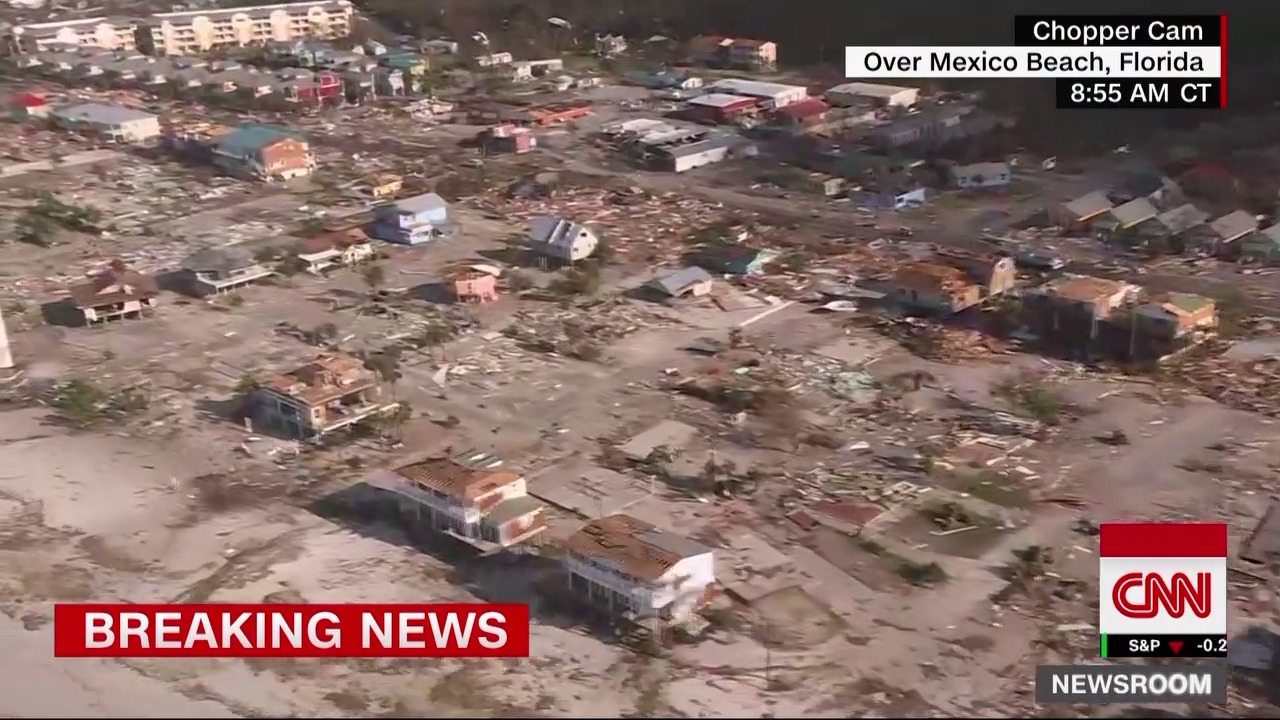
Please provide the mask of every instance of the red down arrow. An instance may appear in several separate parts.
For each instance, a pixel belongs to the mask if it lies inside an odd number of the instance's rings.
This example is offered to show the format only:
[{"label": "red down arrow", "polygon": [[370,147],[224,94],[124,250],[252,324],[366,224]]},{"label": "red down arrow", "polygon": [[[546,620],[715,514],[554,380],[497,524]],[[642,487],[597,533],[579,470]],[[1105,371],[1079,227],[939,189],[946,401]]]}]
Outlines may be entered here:
[{"label": "red down arrow", "polygon": [[1174,654],[1179,654],[1184,644],[1184,641],[1179,640],[1175,641],[1168,641],[1168,645],[1172,648]]}]

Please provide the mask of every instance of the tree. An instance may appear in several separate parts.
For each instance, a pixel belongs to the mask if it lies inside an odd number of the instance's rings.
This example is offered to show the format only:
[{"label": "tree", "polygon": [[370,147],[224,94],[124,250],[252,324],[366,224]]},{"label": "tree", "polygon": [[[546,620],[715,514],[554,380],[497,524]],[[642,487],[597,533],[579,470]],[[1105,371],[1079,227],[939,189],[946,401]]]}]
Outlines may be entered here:
[{"label": "tree", "polygon": [[371,294],[375,293],[384,283],[386,279],[385,268],[379,264],[368,264],[362,271],[362,277]]},{"label": "tree", "polygon": [[602,265],[609,265],[616,261],[616,250],[611,242],[607,239],[601,237],[592,256]]},{"label": "tree", "polygon": [[671,464],[675,458],[675,453],[671,447],[666,445],[660,445],[651,449],[645,458],[644,463],[650,470],[664,479],[669,477]]},{"label": "tree", "polygon": [[398,350],[392,348],[375,353],[367,358],[364,363],[365,367],[377,374],[383,382],[395,384],[402,376],[400,369],[400,358]]}]

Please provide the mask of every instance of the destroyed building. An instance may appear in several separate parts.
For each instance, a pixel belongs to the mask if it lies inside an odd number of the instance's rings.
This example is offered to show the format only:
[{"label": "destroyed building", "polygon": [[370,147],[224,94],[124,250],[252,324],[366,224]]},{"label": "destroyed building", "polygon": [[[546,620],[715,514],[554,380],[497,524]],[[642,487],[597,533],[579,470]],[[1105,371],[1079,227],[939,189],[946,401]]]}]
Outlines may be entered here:
[{"label": "destroyed building", "polygon": [[543,216],[534,219],[526,241],[527,247],[540,256],[567,263],[578,262],[591,256],[596,250],[599,244],[599,239],[593,231],[585,226],[564,218],[551,216]]},{"label": "destroyed building", "polygon": [[401,496],[401,511],[412,525],[428,531],[444,534],[484,551],[513,546],[530,539],[546,529],[543,504],[528,494],[525,478],[488,455],[478,454],[454,458],[432,458],[400,465],[389,471],[380,471],[370,483],[390,490]]},{"label": "destroyed building", "polygon": [[193,295],[206,296],[231,292],[274,275],[273,271],[256,261],[246,252],[232,248],[211,248],[188,257],[181,263],[186,275],[188,289]]},{"label": "destroyed building", "polygon": [[343,231],[325,233],[302,240],[299,244],[296,255],[309,273],[320,273],[334,267],[347,266],[371,259],[375,256],[375,250],[369,238],[361,229],[351,229]]},{"label": "destroyed building", "polygon": [[397,410],[398,403],[385,398],[379,376],[356,358],[336,353],[325,353],[299,368],[273,377],[262,383],[252,398],[253,415],[292,438],[317,439],[326,434],[349,427],[369,418]]},{"label": "destroyed building", "polygon": [[1006,256],[939,248],[929,261],[909,262],[899,267],[883,289],[889,300],[909,310],[944,316],[955,314],[980,304],[987,298],[1003,294],[1013,289],[1016,284],[1016,270],[1014,260]]},{"label": "destroyed building", "polygon": [[150,276],[129,269],[122,261],[116,260],[106,269],[91,276],[88,282],[72,286],[69,291],[71,301],[86,325],[121,318],[136,317],[153,308],[159,289],[157,282]]},{"label": "destroyed building", "polygon": [[1218,319],[1216,305],[1211,299],[1187,293],[1147,293],[1140,287],[1122,282],[1083,276],[1068,276],[1051,282],[1023,294],[1023,311],[1028,327],[1048,349],[1078,358],[1112,358],[1135,361],[1157,360],[1189,346],[1216,329]]},{"label": "destroyed building", "polygon": [[616,514],[591,521],[566,540],[564,561],[570,593],[587,605],[602,611],[611,617],[633,622],[655,620],[673,623],[686,622],[712,599],[716,583],[713,550],[699,543],[624,514]]}]

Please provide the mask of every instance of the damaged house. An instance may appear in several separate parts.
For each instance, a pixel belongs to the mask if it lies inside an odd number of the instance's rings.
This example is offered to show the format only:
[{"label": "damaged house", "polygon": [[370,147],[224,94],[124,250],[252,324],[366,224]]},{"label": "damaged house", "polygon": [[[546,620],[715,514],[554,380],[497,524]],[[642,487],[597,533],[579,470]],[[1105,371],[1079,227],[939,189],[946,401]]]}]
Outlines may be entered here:
[{"label": "damaged house", "polygon": [[684,623],[694,619],[697,611],[709,604],[714,596],[716,581],[713,550],[699,543],[624,514],[616,514],[590,521],[566,540],[564,562],[570,593],[588,606],[598,609],[611,617],[630,622]]},{"label": "damaged house", "polygon": [[599,238],[593,231],[585,226],[567,219],[553,216],[542,216],[534,219],[526,241],[527,246],[539,256],[567,263],[574,263],[590,257],[596,250],[599,244]]},{"label": "damaged house", "polygon": [[1077,228],[1086,226],[1094,220],[1109,212],[1114,206],[1111,200],[1103,191],[1094,191],[1055,206],[1051,207],[1048,212],[1052,223],[1067,228]]},{"label": "damaged house", "polygon": [[199,297],[228,293],[271,276],[274,272],[256,261],[249,255],[241,250],[230,248],[216,248],[199,252],[185,259],[182,263],[182,267],[185,272],[188,291]]},{"label": "damaged house", "polygon": [[323,272],[333,267],[348,266],[374,258],[375,250],[372,243],[361,229],[352,229],[344,231],[325,233],[302,240],[295,255],[304,265],[307,271],[314,274]]},{"label": "damaged house", "polygon": [[512,546],[528,540],[546,529],[543,504],[528,494],[525,478],[485,453],[463,458],[434,458],[400,465],[389,471],[381,471],[370,483],[397,493],[401,499],[401,511],[411,523],[423,529],[447,535],[483,551],[491,551]]},{"label": "damaged house", "polygon": [[1001,255],[969,252],[957,249],[939,249],[930,262],[908,262],[898,268],[884,289],[888,300],[909,310],[944,316],[952,315],[978,305],[988,298],[1006,293],[1016,286],[1016,267],[1013,258]]},{"label": "damaged house", "polygon": [[1212,240],[1215,254],[1234,257],[1239,255],[1243,240],[1248,239],[1258,231],[1258,222],[1255,216],[1243,210],[1237,210],[1229,214],[1210,221],[1208,227],[1212,235]]},{"label": "damaged house", "polygon": [[374,208],[375,220],[369,227],[369,234],[376,238],[397,244],[418,245],[449,235],[453,230],[451,214],[448,203],[437,193],[428,193],[380,205]]},{"label": "damaged house", "polygon": [[263,383],[255,393],[253,400],[256,417],[281,430],[290,438],[317,439],[326,434],[350,427],[364,420],[396,410],[399,404],[385,398],[379,376],[356,358],[337,353],[325,353],[299,368],[273,377]]},{"label": "damaged house", "polygon": [[1109,357],[1132,361],[1158,360],[1192,344],[1217,328],[1217,309],[1213,300],[1188,293],[1148,294],[1140,287],[1122,282],[1083,276],[1061,278],[1023,295],[1024,313],[1030,328],[1048,346],[1074,357]]},{"label": "damaged house", "polygon": [[70,301],[86,325],[121,318],[136,317],[153,308],[159,289],[158,283],[150,276],[131,270],[121,260],[114,260],[108,268],[91,276],[88,282],[73,286],[69,289]]},{"label": "damaged house", "polygon": [[1115,236],[1127,234],[1142,224],[1157,217],[1160,211],[1147,198],[1138,198],[1111,209],[1093,222],[1094,229],[1100,233]]},{"label": "damaged house", "polygon": [[710,294],[714,284],[714,280],[710,274],[702,268],[697,266],[684,268],[661,275],[647,283],[644,289],[651,295],[663,300],[670,300],[686,297],[702,297]]}]

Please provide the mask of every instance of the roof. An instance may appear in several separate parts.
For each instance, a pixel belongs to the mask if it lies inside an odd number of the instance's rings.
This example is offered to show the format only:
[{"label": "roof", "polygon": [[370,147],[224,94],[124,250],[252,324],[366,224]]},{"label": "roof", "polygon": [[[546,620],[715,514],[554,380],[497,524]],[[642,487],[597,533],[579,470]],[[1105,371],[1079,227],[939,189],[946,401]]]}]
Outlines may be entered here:
[{"label": "roof", "polygon": [[674,565],[683,559],[711,553],[711,549],[702,544],[671,532],[661,530],[648,523],[627,515],[617,514],[590,521],[565,541],[565,548],[575,555],[614,565],[621,571],[644,581],[658,580]]},{"label": "roof", "polygon": [[758,102],[756,98],[739,95],[713,92],[688,99],[687,103],[691,105],[721,108],[728,108],[752,105]]},{"label": "roof", "polygon": [[113,261],[110,267],[91,276],[88,282],[70,286],[69,292],[73,302],[80,308],[95,307],[129,300],[148,298],[159,293],[158,283],[151,277],[127,268],[122,261]]},{"label": "roof", "polygon": [[780,95],[791,94],[798,90],[807,95],[807,88],[800,86],[733,78],[726,78],[715,82],[710,87],[714,90],[728,93],[758,97],[774,98]]},{"label": "roof", "polygon": [[182,261],[182,267],[187,270],[196,271],[232,271],[252,266],[258,263],[246,253],[241,250],[230,248],[211,248],[193,254]]},{"label": "roof", "polygon": [[829,89],[827,93],[845,94],[862,96],[887,100],[898,94],[906,92],[919,92],[919,88],[874,83],[852,82],[835,86]]},{"label": "roof", "polygon": [[1187,313],[1194,313],[1214,305],[1214,300],[1210,298],[1196,294],[1181,292],[1173,292],[1166,294],[1165,303]]},{"label": "roof", "polygon": [[1146,198],[1137,198],[1110,210],[1111,215],[1124,227],[1132,226],[1158,216],[1160,211]]},{"label": "roof", "polygon": [[797,120],[801,120],[817,116],[827,112],[830,108],[822,99],[816,98],[810,98],[805,100],[785,106],[776,110],[777,114]]},{"label": "roof", "polygon": [[120,105],[115,105],[95,103],[85,103],[62,108],[55,111],[56,115],[65,119],[73,121],[113,126],[148,119],[156,119],[156,115]]},{"label": "roof", "polygon": [[44,97],[33,93],[24,93],[15,97],[11,103],[16,107],[20,107],[29,108],[46,106],[48,103]]},{"label": "roof", "polygon": [[284,129],[261,125],[247,125],[234,129],[218,138],[217,147],[219,152],[234,155],[243,155],[256,152],[284,139],[300,139],[297,134]]},{"label": "roof", "polygon": [[363,230],[356,228],[346,230],[322,233],[302,240],[299,244],[299,252],[306,254],[317,253],[364,244],[370,244],[370,240]]},{"label": "roof", "polygon": [[396,201],[390,205],[395,207],[400,214],[417,214],[448,209],[448,203],[439,195],[435,193],[428,193]]},{"label": "roof", "polygon": [[1011,169],[1008,163],[996,162],[987,162],[965,165],[961,165],[951,168],[952,177],[980,178],[992,179],[1011,174]]},{"label": "roof", "polygon": [[324,9],[335,10],[351,8],[350,0],[314,0],[307,2],[285,3],[233,8],[204,8],[200,9],[159,13],[152,14],[150,18],[157,21],[166,20],[183,21],[202,15],[214,19],[242,14],[252,18],[268,18],[274,11],[281,10],[291,14],[305,14],[313,7],[320,7]]},{"label": "roof", "polygon": [[1157,216],[1157,221],[1172,233],[1180,233],[1203,224],[1208,220],[1209,214],[1201,210],[1192,204],[1188,203],[1167,211]]},{"label": "roof", "polygon": [[652,280],[648,285],[674,296],[693,285],[713,280],[712,276],[702,268],[697,266],[683,268]]},{"label": "roof", "polygon": [[1237,210],[1225,216],[1215,219],[1209,223],[1211,229],[1222,241],[1231,241],[1257,230],[1257,221],[1254,216],[1244,210]]},{"label": "roof", "polygon": [[972,285],[965,273],[956,268],[924,262],[912,262],[901,265],[895,272],[895,282],[904,287],[931,290],[952,290]]},{"label": "roof", "polygon": [[660,146],[654,147],[654,151],[663,153],[672,158],[687,157],[710,151],[734,147],[738,140],[731,136],[720,134],[711,134],[700,140],[680,145]]},{"label": "roof", "polygon": [[1065,207],[1078,218],[1086,218],[1098,215],[1111,209],[1113,205],[1110,199],[1101,191],[1094,191],[1065,203]]},{"label": "roof", "polygon": [[563,247],[568,248],[579,237],[584,233],[592,234],[590,230],[584,226],[572,221],[556,216],[541,216],[533,220],[528,238],[533,244]]},{"label": "roof", "polygon": [[299,400],[311,406],[327,403],[359,390],[377,385],[377,377],[373,371],[367,369],[359,359],[339,353],[323,353],[310,362],[291,371],[274,376],[264,383],[262,387]]},{"label": "roof", "polygon": [[434,458],[397,467],[392,472],[419,485],[436,490],[450,497],[461,500],[471,500],[516,482],[521,477],[519,473],[505,468],[472,468],[448,458]]},{"label": "roof", "polygon": [[1087,276],[1078,276],[1063,278],[1050,283],[1044,287],[1044,291],[1054,296],[1069,300],[1080,302],[1095,302],[1102,298],[1114,296],[1126,291],[1130,286],[1122,282]]},{"label": "roof", "polygon": [[1277,243],[1280,243],[1280,222],[1261,231],[1260,234]]}]

